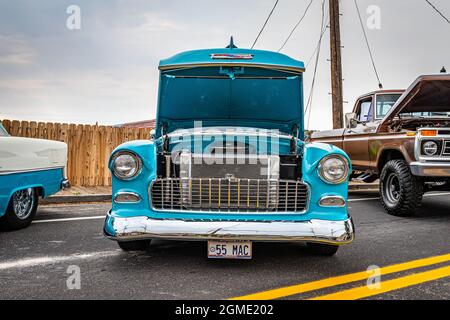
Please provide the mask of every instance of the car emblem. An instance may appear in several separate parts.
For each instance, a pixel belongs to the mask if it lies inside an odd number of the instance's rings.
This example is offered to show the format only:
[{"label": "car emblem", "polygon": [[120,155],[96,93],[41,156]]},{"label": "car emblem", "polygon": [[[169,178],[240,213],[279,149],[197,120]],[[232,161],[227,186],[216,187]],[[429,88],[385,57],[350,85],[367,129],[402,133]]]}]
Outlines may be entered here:
[{"label": "car emblem", "polygon": [[253,54],[211,54],[211,59],[216,59],[235,60],[252,60],[253,58]]}]

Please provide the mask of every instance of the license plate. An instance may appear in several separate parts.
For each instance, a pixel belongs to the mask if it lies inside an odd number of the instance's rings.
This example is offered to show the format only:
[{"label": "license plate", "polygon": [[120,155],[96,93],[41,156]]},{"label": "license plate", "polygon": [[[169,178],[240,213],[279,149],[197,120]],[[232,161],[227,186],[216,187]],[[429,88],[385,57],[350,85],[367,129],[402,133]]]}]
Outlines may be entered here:
[{"label": "license plate", "polygon": [[208,241],[208,258],[236,259],[252,259],[252,241]]}]

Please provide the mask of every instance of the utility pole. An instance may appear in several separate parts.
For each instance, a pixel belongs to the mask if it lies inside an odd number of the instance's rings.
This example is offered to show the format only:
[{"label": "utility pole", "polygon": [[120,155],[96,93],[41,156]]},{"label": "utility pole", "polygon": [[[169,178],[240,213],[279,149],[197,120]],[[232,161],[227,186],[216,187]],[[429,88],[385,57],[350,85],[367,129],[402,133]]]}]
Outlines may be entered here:
[{"label": "utility pole", "polygon": [[331,60],[331,76],[332,98],[333,126],[334,129],[344,128],[343,119],[343,96],[342,73],[341,48],[340,27],[340,23],[339,0],[329,0],[330,24],[330,38]]}]

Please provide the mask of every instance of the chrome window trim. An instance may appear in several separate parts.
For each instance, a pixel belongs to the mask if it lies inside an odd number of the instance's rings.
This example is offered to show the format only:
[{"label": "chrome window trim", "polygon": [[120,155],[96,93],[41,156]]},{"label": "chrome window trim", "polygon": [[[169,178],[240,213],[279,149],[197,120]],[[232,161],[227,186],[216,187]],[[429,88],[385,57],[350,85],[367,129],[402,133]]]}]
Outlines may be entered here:
[{"label": "chrome window trim", "polygon": [[[297,215],[306,214],[309,210],[311,199],[311,186],[306,182],[302,180],[283,180],[279,179],[278,182],[290,182],[294,183],[297,182],[303,184],[306,188],[306,200],[305,209],[301,211],[274,211],[268,212],[260,211],[262,212],[254,211],[237,211],[208,210],[205,209],[201,210],[190,210],[168,209],[159,209],[154,207],[153,202],[152,192],[151,191],[153,186],[157,181],[162,180],[174,179],[175,180],[181,180],[178,178],[164,178],[162,179],[156,179],[151,182],[148,188],[148,195],[150,207],[154,212],[186,213],[197,214],[216,214],[239,215],[260,215],[264,216],[273,215]],[[268,181],[265,179],[261,179],[261,181]]]}]

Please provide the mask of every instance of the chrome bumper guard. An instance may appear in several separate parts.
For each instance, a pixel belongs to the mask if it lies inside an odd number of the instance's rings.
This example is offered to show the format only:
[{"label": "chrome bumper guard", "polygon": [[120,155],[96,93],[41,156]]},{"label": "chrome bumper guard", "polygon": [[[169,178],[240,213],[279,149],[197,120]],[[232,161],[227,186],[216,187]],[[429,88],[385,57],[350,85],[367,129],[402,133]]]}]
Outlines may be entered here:
[{"label": "chrome bumper guard", "polygon": [[413,175],[418,176],[441,177],[450,177],[450,162],[445,163],[441,163],[417,162],[412,162],[410,165],[411,171]]},{"label": "chrome bumper guard", "polygon": [[115,236],[104,233],[109,238],[119,241],[127,241],[151,239],[190,240],[240,240],[278,242],[313,242],[340,245],[353,242],[355,234],[352,219],[342,221],[314,220],[296,222],[272,221],[268,222],[222,221],[195,221],[173,220],[160,220],[144,217],[117,218],[108,214],[106,224],[111,224],[115,232]]},{"label": "chrome bumper guard", "polygon": [[63,181],[61,183],[61,189],[65,190],[70,188],[71,187],[70,183],[68,179],[63,179]]}]

